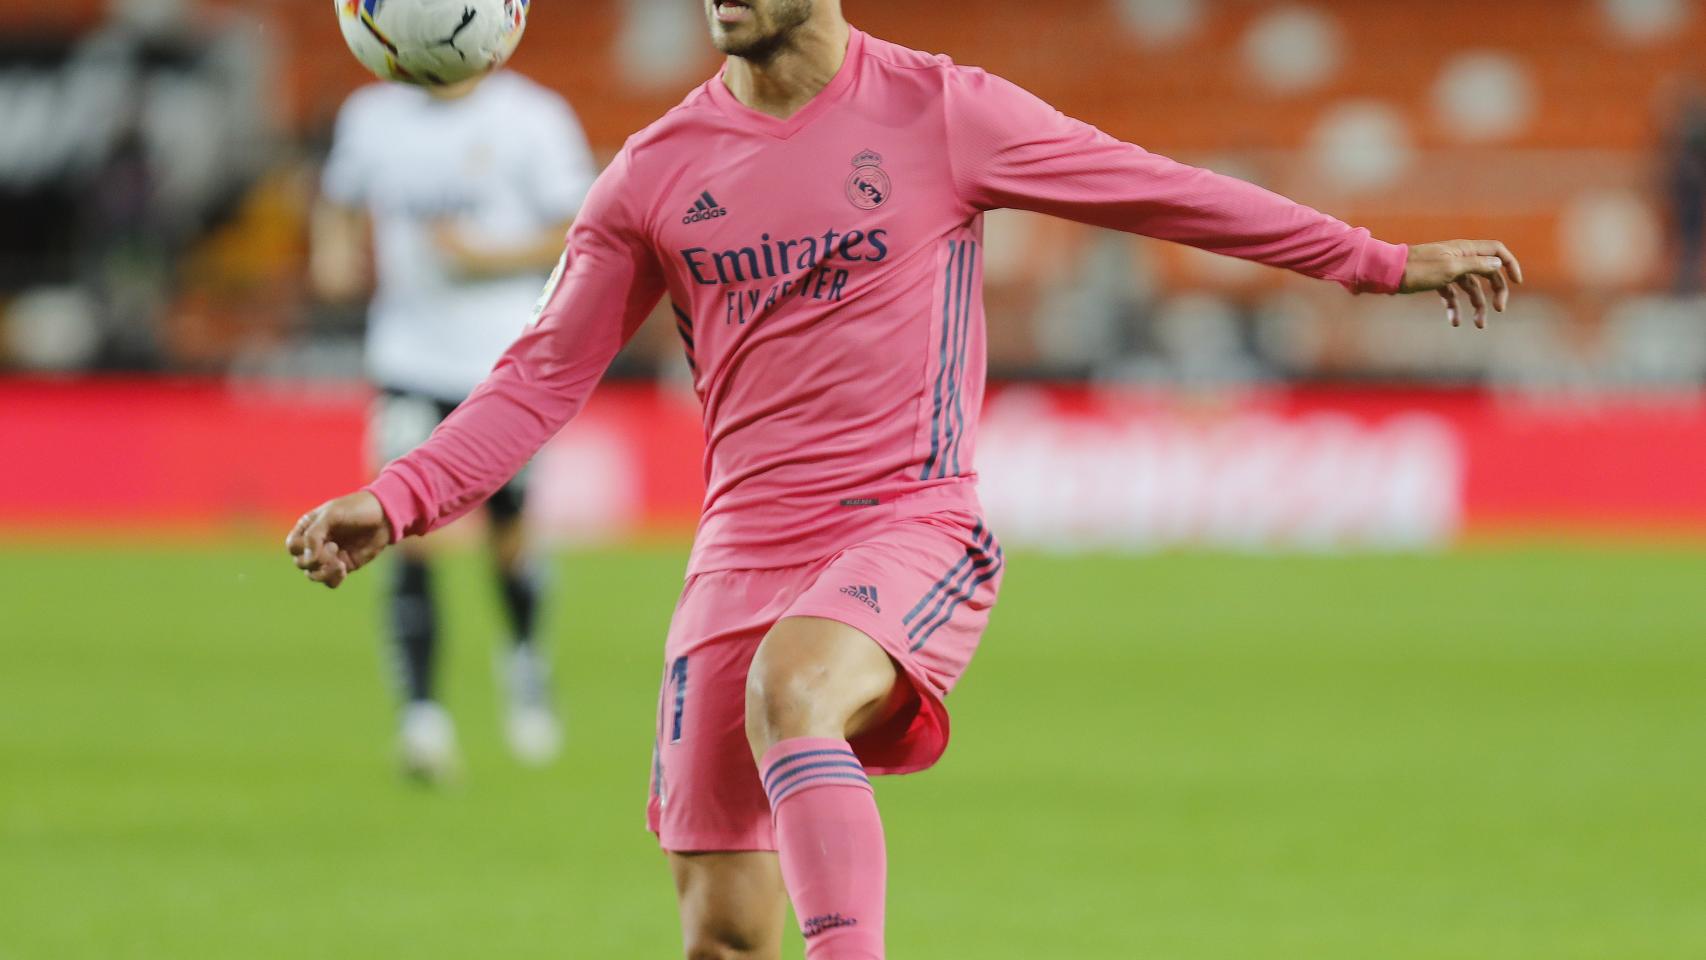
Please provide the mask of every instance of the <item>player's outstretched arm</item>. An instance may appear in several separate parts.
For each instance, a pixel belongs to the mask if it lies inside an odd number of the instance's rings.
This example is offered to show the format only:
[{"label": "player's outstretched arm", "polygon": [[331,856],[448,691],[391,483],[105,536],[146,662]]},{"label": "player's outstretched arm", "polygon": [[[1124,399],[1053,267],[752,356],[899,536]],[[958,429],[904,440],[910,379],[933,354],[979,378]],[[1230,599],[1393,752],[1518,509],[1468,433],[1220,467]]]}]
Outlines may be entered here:
[{"label": "player's outstretched arm", "polygon": [[1098,226],[1159,238],[1332,281],[1358,293],[1441,292],[1453,324],[1460,323],[1465,299],[1479,327],[1484,325],[1488,306],[1501,310],[1508,303],[1511,282],[1521,282],[1521,267],[1506,247],[1494,241],[1456,241],[1407,247],[1381,241],[1334,218],[1245,181],[1176,162],[1110,136],[1057,110],[1015,85],[971,68],[951,74],[944,99],[950,162],[957,192],[974,210],[1007,207],[1031,210]]},{"label": "player's outstretched arm", "polygon": [[287,539],[287,550],[311,579],[334,587],[401,537],[427,534],[473,509],[511,478],[548,441],[579,412],[609,364],[661,297],[664,285],[655,257],[623,201],[627,164],[622,154],[595,187],[569,238],[559,269],[547,286],[534,321],[511,346],[487,378],[417,449],[391,463],[362,491],[328,502],[302,518]]},{"label": "player's outstretched arm", "polygon": [[1520,262],[1503,243],[1496,241],[1457,240],[1410,246],[1399,293],[1438,291],[1445,302],[1449,321],[1453,327],[1461,325],[1462,309],[1460,296],[1467,298],[1477,328],[1485,328],[1489,304],[1494,311],[1503,312],[1508,305],[1512,283],[1521,284],[1524,279]]},{"label": "player's outstretched arm", "polygon": [[301,517],[286,538],[285,545],[296,565],[311,580],[335,589],[352,573],[371,562],[392,542],[392,530],[378,499],[368,491],[358,491],[323,504]]}]

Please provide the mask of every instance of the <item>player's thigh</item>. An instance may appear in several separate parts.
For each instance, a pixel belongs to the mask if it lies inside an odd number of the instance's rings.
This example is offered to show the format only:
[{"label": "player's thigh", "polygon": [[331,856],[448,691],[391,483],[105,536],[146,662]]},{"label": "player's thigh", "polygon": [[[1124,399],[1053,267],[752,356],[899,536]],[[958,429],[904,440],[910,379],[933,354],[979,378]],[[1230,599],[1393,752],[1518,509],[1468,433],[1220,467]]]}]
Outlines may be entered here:
[{"label": "player's thigh", "polygon": [[851,738],[876,721],[890,701],[900,675],[893,660],[877,641],[859,629],[837,620],[797,615],[780,620],[760,644],[748,674],[746,690],[746,728],[755,753],[761,754],[777,741],[791,737]]},{"label": "player's thigh", "polygon": [[770,811],[746,734],[745,690],[753,657],[765,634],[774,626],[805,573],[786,571],[725,571],[693,575],[687,582],[669,629],[657,717],[655,753],[647,818],[663,849],[674,852],[774,851],[775,843]]},{"label": "player's thigh", "polygon": [[684,943],[689,960],[735,960],[779,960],[788,899],[775,853],[750,851],[746,852],[670,853],[668,857],[678,896]]},{"label": "player's thigh", "polygon": [[905,773],[925,769],[938,760],[948,741],[949,721],[944,699],[964,672],[976,650],[999,591],[1004,558],[994,536],[974,514],[951,511],[900,522],[836,556],[802,595],[790,604],[785,617],[815,617],[844,623],[878,642],[909,682],[895,685],[911,697],[897,695],[876,725],[849,738],[863,761],[876,773]]}]

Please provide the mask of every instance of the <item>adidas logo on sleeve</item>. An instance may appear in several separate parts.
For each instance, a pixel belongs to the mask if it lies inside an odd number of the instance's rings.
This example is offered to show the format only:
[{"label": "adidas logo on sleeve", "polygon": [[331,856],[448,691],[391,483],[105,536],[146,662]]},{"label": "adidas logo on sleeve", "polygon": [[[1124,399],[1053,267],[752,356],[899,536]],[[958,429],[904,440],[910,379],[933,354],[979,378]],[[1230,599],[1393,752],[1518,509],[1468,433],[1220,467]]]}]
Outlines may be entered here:
[{"label": "adidas logo on sleeve", "polygon": [[708,191],[702,192],[683,219],[683,224],[690,224],[722,217],[728,214],[727,209],[720,205]]}]

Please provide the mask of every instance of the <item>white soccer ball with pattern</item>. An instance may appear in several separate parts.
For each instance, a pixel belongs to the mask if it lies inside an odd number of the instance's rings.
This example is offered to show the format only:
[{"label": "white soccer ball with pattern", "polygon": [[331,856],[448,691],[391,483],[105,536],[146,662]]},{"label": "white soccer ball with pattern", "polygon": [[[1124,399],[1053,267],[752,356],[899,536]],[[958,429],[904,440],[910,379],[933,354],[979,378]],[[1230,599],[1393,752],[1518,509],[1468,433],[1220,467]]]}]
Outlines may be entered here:
[{"label": "white soccer ball with pattern", "polygon": [[513,52],[525,29],[529,0],[333,0],[344,39],[358,60],[382,79],[425,85],[449,85],[488,73],[503,64]]}]

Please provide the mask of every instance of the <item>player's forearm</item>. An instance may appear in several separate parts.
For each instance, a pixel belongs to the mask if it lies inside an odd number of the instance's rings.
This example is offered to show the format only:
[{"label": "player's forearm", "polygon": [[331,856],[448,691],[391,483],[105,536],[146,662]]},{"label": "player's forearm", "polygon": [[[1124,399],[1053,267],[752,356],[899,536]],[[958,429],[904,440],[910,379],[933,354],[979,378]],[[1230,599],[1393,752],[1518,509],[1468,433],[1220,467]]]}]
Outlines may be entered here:
[{"label": "player's forearm", "polygon": [[1374,239],[1366,230],[1353,228],[1336,219],[1247,182],[1169,160],[1098,134],[1094,141],[1039,166],[1036,172],[1014,177],[1009,189],[1020,196],[1019,205],[1112,229],[1171,241],[1339,283],[1356,292],[1396,293],[1402,280],[1406,248]]},{"label": "player's forearm", "polygon": [[578,414],[617,353],[657,302],[661,285],[651,273],[636,274],[636,262],[593,237],[583,236],[563,259],[576,265],[557,277],[548,288],[535,321],[512,344],[484,382],[417,449],[388,466],[368,489],[380,500],[397,539],[429,532],[475,508],[518,472],[537,451]]},{"label": "player's forearm", "polygon": [[1340,283],[1355,292],[1396,293],[1403,277],[1408,248],[1374,239],[1368,232],[1245,181],[1142,153],[1138,163],[1141,175],[1131,201],[1121,210],[1124,229]]},{"label": "player's forearm", "polygon": [[471,241],[453,227],[446,227],[439,235],[441,249],[463,275],[475,278],[496,278],[526,274],[540,274],[548,271],[562,254],[565,237],[572,223],[566,223],[544,230],[520,243],[500,245]]},{"label": "player's forearm", "polygon": [[506,483],[573,414],[580,404],[513,382],[504,382],[495,374],[420,447],[391,464],[366,488],[378,498],[396,539],[423,534],[447,524],[477,507]]},{"label": "player's forearm", "polygon": [[355,300],[366,292],[368,265],[368,224],[362,211],[321,201],[313,210],[310,223],[310,280],[316,295],[328,301],[339,302]]}]

